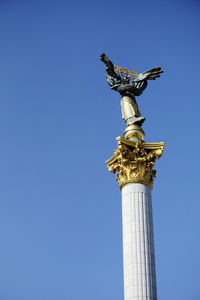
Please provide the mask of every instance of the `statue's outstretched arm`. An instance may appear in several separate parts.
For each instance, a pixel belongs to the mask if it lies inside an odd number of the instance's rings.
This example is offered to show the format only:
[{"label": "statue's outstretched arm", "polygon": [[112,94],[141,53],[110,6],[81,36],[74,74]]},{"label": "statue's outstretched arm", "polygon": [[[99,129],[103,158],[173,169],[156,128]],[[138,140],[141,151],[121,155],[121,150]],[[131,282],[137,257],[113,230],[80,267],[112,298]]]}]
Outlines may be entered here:
[{"label": "statue's outstretched arm", "polygon": [[121,77],[118,75],[116,73],[114,69],[114,65],[113,64],[105,54],[103,53],[100,57],[101,61],[105,63],[106,67],[106,71],[109,76],[116,78],[119,80],[121,80]]},{"label": "statue's outstretched arm", "polygon": [[160,77],[160,74],[163,73],[163,69],[162,71],[161,67],[156,67],[152,69],[138,75],[134,81],[134,82],[141,81],[146,79],[147,80],[154,80],[159,77]]}]

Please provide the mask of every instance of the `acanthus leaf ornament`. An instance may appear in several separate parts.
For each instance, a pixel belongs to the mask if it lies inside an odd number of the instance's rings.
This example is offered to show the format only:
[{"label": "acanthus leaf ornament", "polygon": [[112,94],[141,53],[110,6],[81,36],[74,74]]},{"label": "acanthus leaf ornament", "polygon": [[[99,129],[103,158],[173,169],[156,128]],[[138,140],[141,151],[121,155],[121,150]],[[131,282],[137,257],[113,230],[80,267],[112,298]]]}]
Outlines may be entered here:
[{"label": "acanthus leaf ornament", "polygon": [[118,149],[114,151],[114,155],[110,159],[106,161],[109,171],[117,174],[116,179],[119,183],[121,189],[125,185],[129,183],[141,183],[146,184],[152,189],[153,187],[154,179],[156,176],[156,170],[152,168],[154,168],[156,159],[159,159],[162,155],[165,145],[164,143],[149,143],[128,141],[120,137],[117,138],[118,142]]}]

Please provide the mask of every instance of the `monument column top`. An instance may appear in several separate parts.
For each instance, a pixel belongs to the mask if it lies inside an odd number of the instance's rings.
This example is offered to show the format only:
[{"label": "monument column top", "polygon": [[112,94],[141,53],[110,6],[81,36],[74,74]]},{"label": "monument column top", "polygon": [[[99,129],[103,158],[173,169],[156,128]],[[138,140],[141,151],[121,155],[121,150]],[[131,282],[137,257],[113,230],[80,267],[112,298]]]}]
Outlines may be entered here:
[{"label": "monument column top", "polygon": [[158,159],[162,156],[165,145],[163,142],[155,143],[146,143],[142,141],[136,142],[119,137],[117,138],[118,144],[118,149],[114,151],[114,155],[106,161],[106,163],[110,172],[117,173],[116,179],[119,183],[121,189],[125,185],[129,183],[140,183],[147,184],[152,190],[155,176],[156,178],[156,170],[153,168],[155,164],[156,159]]}]

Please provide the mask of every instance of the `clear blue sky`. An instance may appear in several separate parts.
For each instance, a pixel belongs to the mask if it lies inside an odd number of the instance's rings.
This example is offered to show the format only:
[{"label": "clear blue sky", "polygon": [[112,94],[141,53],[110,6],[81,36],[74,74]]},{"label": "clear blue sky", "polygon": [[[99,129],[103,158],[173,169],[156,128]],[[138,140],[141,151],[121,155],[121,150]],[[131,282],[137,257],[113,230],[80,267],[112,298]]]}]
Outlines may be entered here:
[{"label": "clear blue sky", "polygon": [[200,218],[199,185],[199,126],[200,49],[199,28],[200,5],[197,0],[177,1],[70,1],[1,1],[0,6],[0,210],[0,300],[103,300],[123,300],[122,240],[121,223],[121,195],[113,174],[108,172],[104,161],[110,157],[117,146],[115,138],[121,135],[125,127],[121,116],[119,95],[108,88],[105,78],[105,68],[98,56],[104,51],[117,64],[129,69],[135,67],[138,73],[160,65],[164,70],[162,77],[150,83],[148,88],[138,100],[142,113],[147,118],[144,127],[147,142],[165,141],[167,145],[163,158],[157,163],[158,177],[155,182],[153,198],[158,299],[200,300],[199,272],[200,266],[200,242],[199,238]]}]

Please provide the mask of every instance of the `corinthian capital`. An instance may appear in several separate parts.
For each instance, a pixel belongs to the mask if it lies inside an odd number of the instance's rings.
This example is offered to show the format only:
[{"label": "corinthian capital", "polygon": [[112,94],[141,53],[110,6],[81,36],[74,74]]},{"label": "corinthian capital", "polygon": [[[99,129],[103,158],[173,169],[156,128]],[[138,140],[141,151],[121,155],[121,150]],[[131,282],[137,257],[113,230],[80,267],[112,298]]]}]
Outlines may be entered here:
[{"label": "corinthian capital", "polygon": [[154,179],[156,176],[156,171],[154,168],[156,159],[158,159],[162,156],[165,145],[163,142],[157,143],[146,143],[141,141],[137,142],[132,141],[119,137],[117,138],[118,144],[118,149],[114,151],[114,155],[106,161],[109,171],[117,174],[116,179],[119,183],[121,189],[125,185],[129,183],[140,183],[147,184],[152,190],[153,186]]}]

